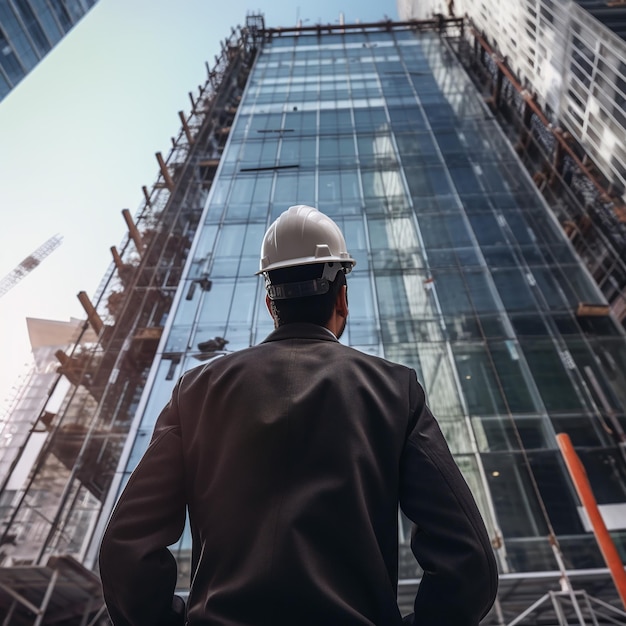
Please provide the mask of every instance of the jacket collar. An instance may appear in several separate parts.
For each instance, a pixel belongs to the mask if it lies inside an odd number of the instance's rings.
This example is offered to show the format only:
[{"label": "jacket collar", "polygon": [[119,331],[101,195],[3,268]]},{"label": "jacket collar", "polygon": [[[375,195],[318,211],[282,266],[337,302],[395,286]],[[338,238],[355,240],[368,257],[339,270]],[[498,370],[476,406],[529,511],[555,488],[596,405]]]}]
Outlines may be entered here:
[{"label": "jacket collar", "polygon": [[338,341],[331,331],[319,325],[307,323],[293,323],[286,324],[273,331],[262,343],[297,338],[332,341],[336,342]]}]

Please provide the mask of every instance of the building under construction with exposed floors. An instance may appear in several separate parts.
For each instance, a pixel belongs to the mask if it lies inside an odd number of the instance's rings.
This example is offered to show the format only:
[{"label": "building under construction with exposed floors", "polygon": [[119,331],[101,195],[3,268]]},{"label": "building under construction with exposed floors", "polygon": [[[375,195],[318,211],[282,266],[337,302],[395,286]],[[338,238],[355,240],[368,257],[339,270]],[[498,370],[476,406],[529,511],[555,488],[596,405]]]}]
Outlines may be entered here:
[{"label": "building under construction with exposed floors", "polygon": [[[198,93],[190,94],[192,112],[180,115],[181,129],[168,155],[157,154],[159,174],[136,213],[123,210],[129,236],[111,251],[113,261],[94,297],[78,294],[87,316],[77,335],[58,334],[58,344],[37,336],[49,359],[53,345],[56,373],[27,433],[6,450],[0,497],[0,620],[17,625],[106,623],[96,564],[100,539],[115,501],[149,442],[156,418],[183,371],[261,341],[274,327],[265,309],[262,280],[255,276],[262,237],[269,223],[292,204],[315,205],[339,224],[357,264],[350,277],[350,318],[342,342],[415,368],[452,451],[483,513],[500,569],[500,592],[485,624],[626,624],[626,612],[561,454],[557,434],[568,434],[583,464],[619,559],[626,560],[626,353],[623,259],[626,239],[607,227],[607,215],[619,215],[620,200],[571,135],[550,123],[543,110],[467,20],[441,15],[427,20],[270,28],[261,15],[252,15],[225,40]],[[399,513],[400,561],[399,604],[408,613],[422,572],[410,553],[410,523]],[[188,528],[173,549],[179,565],[179,593],[189,588],[191,537]],[[608,283],[619,285],[609,296]]]}]

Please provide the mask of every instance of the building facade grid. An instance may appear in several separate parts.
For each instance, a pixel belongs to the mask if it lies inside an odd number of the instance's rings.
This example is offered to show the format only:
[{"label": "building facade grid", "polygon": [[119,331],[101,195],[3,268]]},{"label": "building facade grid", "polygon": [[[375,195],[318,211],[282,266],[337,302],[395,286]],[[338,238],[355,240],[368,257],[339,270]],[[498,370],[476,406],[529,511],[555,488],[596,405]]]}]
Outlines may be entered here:
[{"label": "building facade grid", "polygon": [[615,188],[618,195],[623,195],[626,187],[626,65],[623,61],[626,56],[623,23],[625,8],[617,3],[612,6],[599,7],[601,3],[582,2],[575,0],[517,0],[503,4],[497,0],[456,0],[452,3],[435,0],[420,2],[398,0],[400,17],[424,19],[438,12],[446,14],[449,6],[458,16],[467,15],[478,32],[484,34],[512,69],[548,112],[555,124],[562,123],[585,148],[589,155]]},{"label": "building facade grid", "polygon": [[[570,568],[602,566],[594,540],[585,530],[556,445],[554,433],[565,431],[586,448],[584,454],[602,504],[626,501],[622,452],[603,426],[599,392],[623,422],[626,354],[623,334],[611,318],[580,318],[574,313],[580,302],[605,302],[502,134],[489,117],[478,93],[438,36],[374,32],[274,38],[263,46],[252,72],[202,219],[202,223],[153,373],[154,377],[125,472],[127,478],[148,444],[156,418],[180,374],[208,357],[199,347],[212,338],[226,339],[225,353],[259,342],[272,330],[257,270],[259,245],[267,225],[292,203],[316,205],[340,224],[357,265],[349,278],[350,317],[345,340],[356,348],[414,366],[455,455],[482,508],[504,572],[557,569],[546,533],[554,526]],[[403,578],[413,578],[420,573],[408,552],[408,526],[401,520]],[[181,586],[185,584],[190,537],[187,532],[177,547],[181,562]],[[201,275],[211,277],[210,290],[191,289]],[[611,478],[605,474],[607,464],[617,469]]]}]

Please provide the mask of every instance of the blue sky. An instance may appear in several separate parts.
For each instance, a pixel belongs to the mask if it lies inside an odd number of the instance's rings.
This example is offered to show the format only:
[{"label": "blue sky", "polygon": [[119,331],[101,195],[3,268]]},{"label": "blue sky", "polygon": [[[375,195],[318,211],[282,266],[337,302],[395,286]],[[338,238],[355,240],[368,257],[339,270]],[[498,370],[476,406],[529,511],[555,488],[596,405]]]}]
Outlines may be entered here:
[{"label": "blue sky", "polygon": [[85,317],[75,295],[81,290],[93,295],[110,263],[110,246],[119,244],[124,234],[123,207],[134,213],[142,200],[141,185],[151,186],[157,175],[156,151],[169,152],[170,138],[179,132],[178,110],[190,111],[188,92],[193,91],[206,79],[205,60],[211,65],[231,27],[244,23],[248,12],[263,12],[268,26],[293,26],[299,17],[307,24],[338,22],[341,11],[347,22],[397,19],[396,0],[318,0],[304,4],[287,0],[257,0],[255,7],[239,0],[101,0],[78,25],[0,105],[0,277],[4,276],[51,236],[60,233],[65,241],[37,268],[0,299],[0,414],[10,398],[18,373],[29,360],[29,346],[25,317],[67,320],[71,317]]}]

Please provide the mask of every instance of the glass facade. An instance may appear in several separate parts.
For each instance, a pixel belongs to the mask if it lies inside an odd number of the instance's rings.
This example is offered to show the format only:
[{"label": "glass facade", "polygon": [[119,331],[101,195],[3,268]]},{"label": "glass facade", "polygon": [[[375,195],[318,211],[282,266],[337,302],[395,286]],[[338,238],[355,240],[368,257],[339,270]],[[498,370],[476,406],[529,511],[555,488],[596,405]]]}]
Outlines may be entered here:
[{"label": "glass facade", "polygon": [[4,98],[10,91],[51,49],[85,14],[98,0],[0,0],[0,101]]},{"label": "glass facade", "polygon": [[[564,126],[583,146],[591,158],[622,196],[626,187],[626,64],[626,6],[621,2],[596,2],[592,0],[510,0],[505,3],[495,0],[457,0],[451,4],[457,16],[469,16],[477,32],[483,33],[507,61],[512,71],[536,97],[545,109],[555,126]],[[399,0],[398,6],[401,19],[429,17],[442,8],[438,0]]]},{"label": "glass facade", "polygon": [[[502,573],[558,570],[547,536],[554,529],[568,569],[602,567],[602,560],[592,535],[584,527],[576,497],[557,448],[555,433],[567,432],[577,447],[600,505],[626,504],[626,465],[620,435],[626,425],[626,340],[612,317],[588,315],[580,304],[607,304],[479,96],[446,44],[434,33],[382,30],[273,36],[262,45],[249,78],[198,228],[148,381],[116,487],[120,489],[148,444],[157,416],[182,372],[209,358],[199,345],[213,338],[229,352],[260,342],[273,328],[264,304],[262,281],[256,276],[261,239],[269,223],[291,204],[315,205],[340,224],[357,265],[348,279],[350,316],[343,341],[367,353],[379,355],[415,368],[456,459],[476,497],[493,540]],[[401,517],[401,578],[412,579],[420,573],[408,551],[409,527]],[[190,535],[187,531],[176,548],[180,561],[180,586],[188,586]],[[612,530],[622,558],[626,558],[626,521]]]}]

